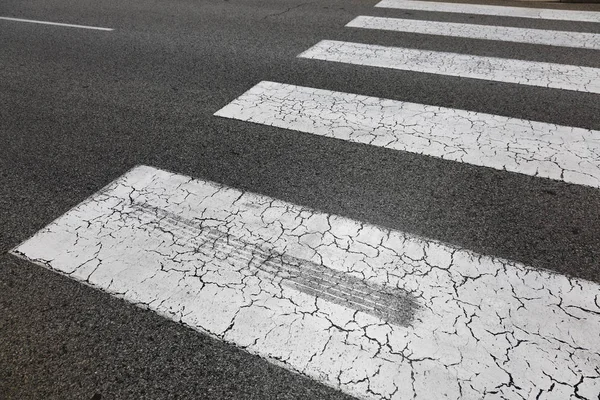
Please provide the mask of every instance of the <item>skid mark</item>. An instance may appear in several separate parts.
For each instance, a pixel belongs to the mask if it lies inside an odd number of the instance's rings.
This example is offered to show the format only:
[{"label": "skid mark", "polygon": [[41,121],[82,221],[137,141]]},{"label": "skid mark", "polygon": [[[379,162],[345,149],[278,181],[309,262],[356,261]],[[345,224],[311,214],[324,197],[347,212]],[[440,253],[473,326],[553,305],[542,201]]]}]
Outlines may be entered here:
[{"label": "skid mark", "polygon": [[[197,253],[205,256],[204,263],[213,261],[216,253],[221,254],[220,259],[226,258],[231,262],[235,262],[248,269],[247,273],[252,274],[258,272],[266,273],[266,280],[275,280],[281,284],[318,298],[344,306],[352,310],[365,312],[393,324],[404,326],[409,324],[418,305],[409,293],[399,288],[386,288],[380,285],[368,283],[352,276],[326,267],[320,264],[275,252],[267,247],[245,242],[231,234],[225,233],[213,228],[204,227],[192,220],[186,220],[173,214],[146,204],[131,203],[136,217],[145,219],[147,226],[153,229],[166,229],[180,239],[189,238],[187,244]],[[155,218],[152,223],[148,218]]]}]

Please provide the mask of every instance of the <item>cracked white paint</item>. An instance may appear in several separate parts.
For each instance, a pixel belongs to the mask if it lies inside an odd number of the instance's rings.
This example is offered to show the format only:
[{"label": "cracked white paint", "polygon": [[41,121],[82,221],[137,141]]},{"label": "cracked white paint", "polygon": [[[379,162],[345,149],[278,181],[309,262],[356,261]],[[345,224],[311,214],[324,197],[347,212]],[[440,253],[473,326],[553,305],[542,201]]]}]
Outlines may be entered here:
[{"label": "cracked white paint", "polygon": [[294,130],[313,134],[420,154],[502,170],[596,187],[600,187],[600,131],[596,131],[455,109],[412,103],[278,83],[263,81],[219,111],[214,115]]},{"label": "cracked white paint", "polygon": [[405,0],[382,0],[375,7],[436,12],[459,13],[482,15],[528,18],[587,22],[600,22],[600,12],[592,11],[563,10],[555,9],[515,7],[500,6],[476,4],[450,3],[431,1]]},{"label": "cracked white paint", "polygon": [[600,34],[590,33],[546,30],[484,25],[402,19],[367,16],[359,16],[345,25],[349,27],[433,35],[512,42],[592,49],[600,50]]},{"label": "cracked white paint", "polygon": [[600,93],[600,69],[580,66],[470,55],[395,47],[327,40],[323,40],[297,57],[394,69],[502,82],[594,93]]},{"label": "cracked white paint", "polygon": [[[147,167],[137,167],[18,246],[13,253],[178,321],[364,399],[565,399],[571,397],[595,400],[600,392],[600,288],[594,283],[553,274],[394,231],[207,182]],[[285,278],[264,271],[262,265],[294,259],[301,266],[317,265],[322,269],[359,280],[370,286],[408,293],[414,300],[412,315],[404,326],[281,283]]]}]

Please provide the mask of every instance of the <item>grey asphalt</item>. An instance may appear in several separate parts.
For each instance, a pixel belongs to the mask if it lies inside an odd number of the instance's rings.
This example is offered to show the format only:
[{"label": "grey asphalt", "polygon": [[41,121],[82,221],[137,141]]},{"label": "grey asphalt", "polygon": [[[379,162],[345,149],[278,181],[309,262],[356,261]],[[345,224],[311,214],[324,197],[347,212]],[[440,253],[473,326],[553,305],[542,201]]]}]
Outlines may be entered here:
[{"label": "grey asphalt", "polygon": [[[115,28],[111,33],[0,20],[0,399],[139,399],[186,398],[213,399],[343,399],[345,395],[270,364],[261,359],[7,254],[13,247],[135,165],[144,164],[248,190],[336,214],[393,228],[600,283],[600,190],[236,121],[212,117],[213,113],[262,80],[266,80],[470,110],[600,130],[600,95],[298,59],[297,55],[323,39],[329,39],[600,67],[599,51],[351,29],[343,26],[360,14],[600,33],[600,24],[459,15],[373,8],[375,0],[327,0],[308,2],[289,0],[135,0],[131,1],[3,0],[0,4],[0,16],[32,19]],[[534,3],[527,6],[600,10],[600,4]]]}]

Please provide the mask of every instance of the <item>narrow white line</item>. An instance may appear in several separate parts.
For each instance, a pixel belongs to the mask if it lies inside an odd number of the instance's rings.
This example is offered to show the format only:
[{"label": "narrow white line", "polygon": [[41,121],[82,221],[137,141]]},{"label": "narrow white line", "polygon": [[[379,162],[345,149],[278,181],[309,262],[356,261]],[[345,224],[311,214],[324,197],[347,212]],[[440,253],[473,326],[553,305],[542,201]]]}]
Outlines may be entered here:
[{"label": "narrow white line", "polygon": [[[597,284],[551,273],[439,243],[216,184],[147,167],[138,167],[55,221],[12,251],[12,253],[149,309],[363,399],[452,399],[595,398],[598,392],[600,356],[600,288]],[[347,284],[412,294],[413,303],[405,305],[409,324],[397,325],[393,318],[402,311],[402,302],[389,298],[395,309],[369,313],[380,305],[352,304],[360,297],[313,286],[307,279],[286,281],[284,276],[275,277],[255,267],[264,263],[278,271],[285,259],[307,265],[316,264],[348,279]]]},{"label": "narrow white line", "polygon": [[600,34],[533,29],[509,27],[483,25],[400,19],[366,16],[359,16],[345,26],[350,27],[434,35],[491,40],[570,47],[600,50]]},{"label": "narrow white line", "polygon": [[60,23],[44,21],[15,18],[5,17],[0,17],[0,20],[12,21],[19,22],[32,23],[48,25],[77,28],[86,29],[105,31],[113,31],[113,29],[109,28],[97,27],[80,25],[72,24]]},{"label": "narrow white line", "polygon": [[596,68],[540,62],[527,61],[432,51],[327,40],[323,40],[297,57],[328,61],[412,71],[520,84],[595,93],[600,93],[600,69]]},{"label": "narrow white line", "polygon": [[214,114],[218,116],[263,124],[297,131],[436,157],[480,166],[596,187],[600,187],[600,132],[475,112],[397,101],[271,82],[262,82]]},{"label": "narrow white line", "polygon": [[382,0],[375,7],[438,12],[459,13],[498,16],[558,20],[585,22],[600,22],[600,12],[535,8],[513,7],[488,5],[456,3],[450,3],[431,1],[407,0]]}]

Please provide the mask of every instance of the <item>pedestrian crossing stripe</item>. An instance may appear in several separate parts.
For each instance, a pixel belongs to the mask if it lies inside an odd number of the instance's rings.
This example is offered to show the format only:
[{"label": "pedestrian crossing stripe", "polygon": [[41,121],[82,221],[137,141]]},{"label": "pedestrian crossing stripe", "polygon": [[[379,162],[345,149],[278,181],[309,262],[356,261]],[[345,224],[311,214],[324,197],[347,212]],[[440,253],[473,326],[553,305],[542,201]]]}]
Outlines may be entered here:
[{"label": "pedestrian crossing stripe", "polygon": [[382,0],[374,7],[434,12],[456,13],[525,18],[556,20],[599,23],[600,21],[600,12],[557,9],[514,7],[476,4],[454,3],[431,1],[409,0]]},{"label": "pedestrian crossing stripe", "polygon": [[600,34],[590,33],[521,28],[497,26],[443,22],[367,16],[359,16],[345,25],[348,27],[401,32],[445,36],[521,43],[568,47],[600,50]]},{"label": "pedestrian crossing stripe", "polygon": [[593,398],[600,390],[600,287],[594,283],[555,274],[426,239],[306,208],[279,200],[140,165],[70,211],[14,249],[12,253],[209,334],[363,399],[502,398]]},{"label": "pedestrian crossing stripe", "polygon": [[594,93],[600,93],[600,69],[580,66],[470,55],[367,44],[328,40],[324,40],[297,56],[303,58],[394,69],[502,82]]},{"label": "pedestrian crossing stripe", "polygon": [[600,131],[596,131],[455,109],[392,100],[272,82],[263,81],[217,112],[216,116],[235,119],[344,140],[435,157],[464,163],[595,187],[600,187]]}]

